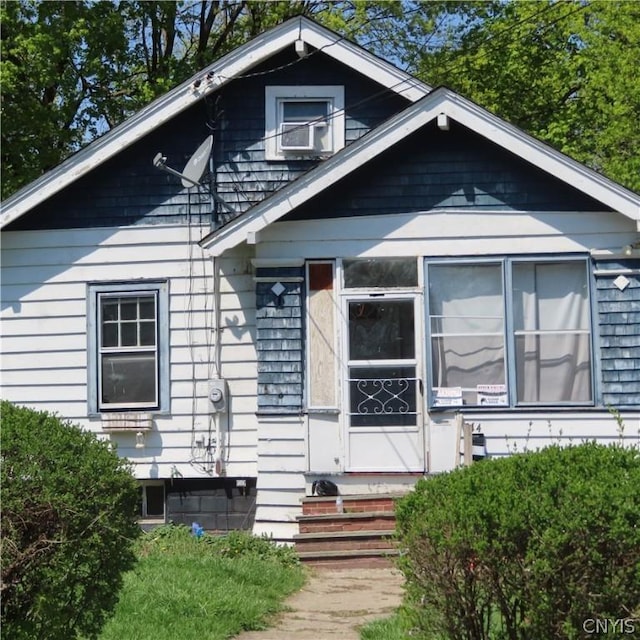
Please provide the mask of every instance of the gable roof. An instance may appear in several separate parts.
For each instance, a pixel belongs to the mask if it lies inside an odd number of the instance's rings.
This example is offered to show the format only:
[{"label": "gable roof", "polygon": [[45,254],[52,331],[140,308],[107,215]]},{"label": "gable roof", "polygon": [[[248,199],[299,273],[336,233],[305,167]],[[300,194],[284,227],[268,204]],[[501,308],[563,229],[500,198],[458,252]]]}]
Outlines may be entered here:
[{"label": "gable roof", "polygon": [[172,90],[155,100],[131,117],[4,201],[0,218],[0,229],[4,227],[107,160],[203,98],[299,40],[348,66],[411,101],[418,101],[432,89],[417,79],[334,32],[307,18],[301,16],[289,20],[267,31],[227,54]]},{"label": "gable roof", "polygon": [[440,87],[325,161],[225,225],[209,234],[199,243],[214,256],[221,255],[224,251],[252,238],[263,229],[311,199],[337,181],[351,173],[442,114],[483,136],[510,152],[605,205],[636,221],[640,231],[640,196],[540,141],[445,87]]}]

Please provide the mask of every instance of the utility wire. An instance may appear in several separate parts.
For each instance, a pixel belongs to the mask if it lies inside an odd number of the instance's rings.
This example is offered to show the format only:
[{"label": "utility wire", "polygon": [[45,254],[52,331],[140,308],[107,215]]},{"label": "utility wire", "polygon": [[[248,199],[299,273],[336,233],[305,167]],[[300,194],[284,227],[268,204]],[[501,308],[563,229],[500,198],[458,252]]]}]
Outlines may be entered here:
[{"label": "utility wire", "polygon": [[[297,128],[303,128],[316,123],[325,123],[343,115],[357,107],[372,103],[377,100],[391,97],[389,92],[394,90],[396,94],[402,94],[414,87],[413,79],[409,77],[364,98],[346,105],[343,109],[338,109],[324,117],[315,119],[301,125]],[[539,18],[556,7],[556,3],[548,3],[541,9],[509,26],[481,40],[476,46],[489,45],[483,50],[477,52],[480,56],[485,57],[504,45],[504,35],[513,36],[517,28],[528,23],[535,24]],[[347,36],[341,36],[320,48],[314,50],[305,56],[271,69],[251,74],[228,78],[231,81],[268,75],[299,64],[327,48],[345,40]],[[550,27],[571,16],[589,8],[589,3],[580,3],[577,7],[544,24],[539,32],[545,33]],[[455,63],[446,68],[443,73],[449,74],[464,66],[467,63],[463,60]],[[246,202],[251,203],[249,195],[241,187],[241,183],[237,182],[235,191],[238,192],[238,186]],[[262,137],[262,141],[282,137],[282,132],[276,131],[275,133]],[[296,130],[290,127],[289,132]]]},{"label": "utility wire", "polygon": [[[302,124],[300,128],[317,123],[326,122],[342,115],[352,109],[374,101],[380,98],[389,97],[389,91],[394,90],[401,95],[413,87],[412,79],[408,78],[397,83],[358,101],[353,102],[341,109],[334,111],[326,117],[318,118]],[[527,23],[532,23],[540,16],[557,6],[553,4],[547,4],[543,9],[521,20],[507,28],[503,29],[497,33],[482,40],[477,46],[489,43],[494,45],[482,51],[477,52],[483,57],[497,50],[503,43],[501,39],[504,34],[512,34],[515,28]],[[545,24],[541,29],[541,33],[546,32],[553,25],[571,16],[588,8],[589,4],[579,4],[576,8]],[[260,72],[255,75],[266,75],[299,63],[322,49],[318,49],[307,56],[271,70]],[[444,74],[448,74],[464,66],[466,62],[462,61],[453,64],[444,70]],[[277,132],[268,136],[263,136],[264,140],[281,137],[281,133]],[[344,37],[322,47],[325,48],[344,39]],[[253,76],[249,75],[240,77],[242,78]],[[295,131],[292,127],[289,131]],[[407,87],[402,88],[405,83]]]}]

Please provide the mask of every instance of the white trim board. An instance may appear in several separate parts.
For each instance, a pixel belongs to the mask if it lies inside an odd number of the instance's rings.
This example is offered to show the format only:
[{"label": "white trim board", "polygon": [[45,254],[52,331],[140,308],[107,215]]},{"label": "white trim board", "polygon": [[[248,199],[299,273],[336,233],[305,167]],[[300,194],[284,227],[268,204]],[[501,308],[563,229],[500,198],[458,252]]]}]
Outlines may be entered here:
[{"label": "white trim board", "polygon": [[[224,56],[172,90],[155,100],[128,119],[7,199],[2,205],[0,228],[4,227],[152,131],[228,82],[301,39],[308,44],[411,101],[416,101],[428,94],[431,87],[336,33],[305,17],[295,17],[260,35]],[[200,81],[198,89],[193,84]]]},{"label": "white trim board", "polygon": [[640,197],[636,194],[556,150],[445,87],[440,87],[291,183],[226,225],[205,237],[200,244],[214,257],[246,240],[250,233],[255,234],[329,187],[335,182],[354,171],[435,119],[442,113],[544,171],[633,220],[640,221]]}]

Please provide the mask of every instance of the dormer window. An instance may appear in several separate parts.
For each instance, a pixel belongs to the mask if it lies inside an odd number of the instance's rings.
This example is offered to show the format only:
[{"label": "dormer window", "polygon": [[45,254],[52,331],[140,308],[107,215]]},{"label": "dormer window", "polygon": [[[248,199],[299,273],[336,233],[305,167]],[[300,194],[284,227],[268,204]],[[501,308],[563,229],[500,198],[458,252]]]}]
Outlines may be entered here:
[{"label": "dormer window", "polygon": [[322,157],[333,154],[344,146],[344,88],[340,86],[309,86],[303,87],[281,86],[266,87],[266,114],[265,149],[267,160],[280,160]]}]

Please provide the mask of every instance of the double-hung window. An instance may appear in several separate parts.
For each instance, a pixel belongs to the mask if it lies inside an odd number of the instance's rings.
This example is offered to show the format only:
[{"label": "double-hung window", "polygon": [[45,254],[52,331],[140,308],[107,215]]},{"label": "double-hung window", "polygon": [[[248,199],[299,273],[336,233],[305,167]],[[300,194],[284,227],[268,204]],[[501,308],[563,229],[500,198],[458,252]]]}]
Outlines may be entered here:
[{"label": "double-hung window", "polygon": [[345,145],[344,86],[317,86],[267,86],[265,90],[265,151],[267,160],[283,160],[295,158],[324,156],[335,153]]},{"label": "double-hung window", "polygon": [[90,413],[111,410],[125,411],[130,410],[150,411],[168,409],[167,384],[168,367],[167,290],[166,283],[146,283],[90,285],[89,290],[88,320],[89,350],[89,401]]},{"label": "double-hung window", "polygon": [[470,406],[517,406],[591,404],[593,400],[591,314],[588,267],[586,259],[530,259],[510,258],[480,261],[427,261],[426,267],[431,395],[431,406],[465,405]]}]

